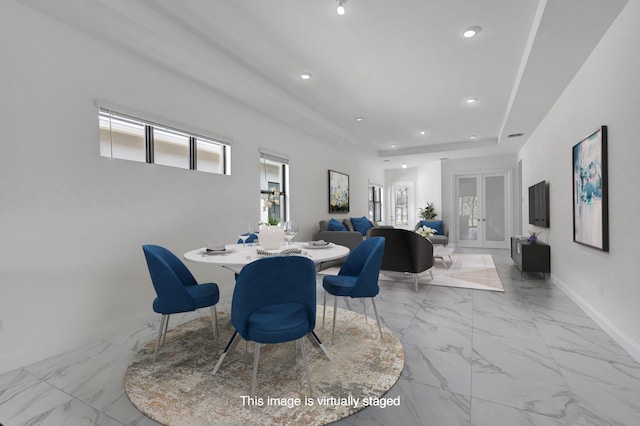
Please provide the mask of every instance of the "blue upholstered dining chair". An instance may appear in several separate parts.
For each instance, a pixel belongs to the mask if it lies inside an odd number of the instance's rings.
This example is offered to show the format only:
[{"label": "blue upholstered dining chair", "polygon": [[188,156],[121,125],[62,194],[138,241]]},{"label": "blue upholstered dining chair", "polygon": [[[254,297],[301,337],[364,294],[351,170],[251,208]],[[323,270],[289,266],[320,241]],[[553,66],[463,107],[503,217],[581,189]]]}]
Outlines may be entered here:
[{"label": "blue upholstered dining chair", "polygon": [[316,315],[316,271],[313,261],[308,258],[300,256],[277,256],[257,260],[246,265],[241,271],[237,279],[232,300],[231,321],[235,331],[213,370],[214,376],[238,334],[246,341],[255,342],[251,396],[255,395],[260,348],[261,344],[283,343],[299,339],[307,383],[311,393],[311,385],[304,342],[304,337],[314,330]]},{"label": "blue upholstered dining chair", "polygon": [[[245,242],[247,244],[253,243],[257,241],[258,240],[258,236],[257,234],[252,232],[253,233],[248,233],[249,236]],[[243,243],[242,239],[238,239],[237,244],[243,244]],[[246,233],[242,235],[247,235]]]},{"label": "blue upholstered dining chair", "polygon": [[153,310],[162,315],[161,323],[156,343],[153,360],[155,362],[159,346],[165,342],[170,314],[194,311],[200,308],[209,307],[214,329],[214,340],[218,342],[218,330],[216,305],[219,300],[219,289],[217,283],[210,283],[198,284],[194,277],[182,261],[167,249],[156,245],[143,245],[143,250],[154,288],[157,296],[153,303]]},{"label": "blue upholstered dining chair", "polygon": [[[354,298],[371,298],[381,338],[382,332],[374,298],[379,292],[378,280],[383,256],[385,241],[384,237],[372,237],[367,239],[354,248],[348,256],[337,275],[326,275],[323,279],[323,288],[325,289],[323,311],[323,328],[326,308],[326,293],[334,295],[333,323],[332,334],[332,344],[334,339],[337,305],[338,296],[348,296]],[[364,314],[366,319],[366,305],[363,299]]]}]

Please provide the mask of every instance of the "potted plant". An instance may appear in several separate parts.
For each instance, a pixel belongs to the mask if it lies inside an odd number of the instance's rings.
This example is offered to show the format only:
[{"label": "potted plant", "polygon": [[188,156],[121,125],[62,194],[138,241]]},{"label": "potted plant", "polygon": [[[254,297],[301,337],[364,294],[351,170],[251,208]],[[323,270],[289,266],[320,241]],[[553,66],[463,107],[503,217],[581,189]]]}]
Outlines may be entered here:
[{"label": "potted plant", "polygon": [[427,203],[425,207],[423,208],[419,208],[419,215],[420,219],[425,220],[431,220],[436,218],[438,214],[436,210],[435,211],[435,207],[434,203]]}]

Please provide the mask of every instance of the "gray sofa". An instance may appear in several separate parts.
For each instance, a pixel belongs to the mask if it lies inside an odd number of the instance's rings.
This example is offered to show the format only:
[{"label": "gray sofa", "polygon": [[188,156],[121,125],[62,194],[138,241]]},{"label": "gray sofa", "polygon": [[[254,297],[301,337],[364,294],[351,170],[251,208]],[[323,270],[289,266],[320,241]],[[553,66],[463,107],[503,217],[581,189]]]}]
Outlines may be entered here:
[{"label": "gray sofa", "polygon": [[[446,222],[443,221],[442,224],[443,235],[433,235],[428,238],[434,245],[444,245],[444,246],[448,245],[449,239],[449,231]],[[421,225],[421,220],[415,226],[414,230],[418,230]]]},{"label": "gray sofa", "polygon": [[418,280],[419,274],[434,267],[433,249],[433,245],[429,240],[410,230],[387,228],[372,228],[367,233],[367,237],[373,237],[377,236],[385,238],[385,245],[382,263],[381,270],[412,274],[416,292],[418,292]]},{"label": "gray sofa", "polygon": [[[365,237],[359,232],[354,229],[350,219],[348,218],[341,221],[347,230],[345,231],[332,231],[328,230],[328,226],[329,220],[323,220],[319,221],[319,231],[316,238],[319,239],[345,246],[352,250],[359,244],[362,242]],[[369,221],[374,229],[380,226],[373,221]]]}]

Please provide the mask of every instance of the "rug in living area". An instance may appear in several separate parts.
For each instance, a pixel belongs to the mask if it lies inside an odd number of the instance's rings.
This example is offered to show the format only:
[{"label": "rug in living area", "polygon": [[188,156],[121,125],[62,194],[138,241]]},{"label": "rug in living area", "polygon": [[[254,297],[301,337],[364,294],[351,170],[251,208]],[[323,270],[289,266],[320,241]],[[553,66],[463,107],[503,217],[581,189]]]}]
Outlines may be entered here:
[{"label": "rug in living area", "polygon": [[[483,290],[505,292],[491,255],[485,254],[462,254],[454,253],[449,256],[434,259],[434,267],[420,275],[418,281],[421,284],[465,288]],[[380,280],[385,281],[408,281],[413,284],[412,279],[404,274],[382,271],[380,275]]]},{"label": "rug in living area", "polygon": [[229,352],[215,376],[211,374],[220,353],[232,334],[229,313],[218,312],[222,345],[216,350],[210,316],[205,316],[176,327],[167,333],[166,344],[160,348],[155,364],[152,360],[155,344],[155,339],[140,350],[127,370],[125,377],[125,390],[132,403],[145,415],[162,424],[185,425],[248,425],[321,425],[330,423],[353,414],[368,405],[385,405],[403,404],[398,396],[394,399],[382,397],[397,381],[404,366],[404,351],[400,342],[388,328],[382,326],[383,336],[381,340],[375,319],[369,318],[367,324],[363,315],[338,308],[337,312],[335,342],[331,344],[332,307],[327,306],[326,329],[322,329],[322,307],[318,305],[316,331],[333,360],[328,360],[317,344],[305,340],[312,388],[310,396],[305,377],[299,343],[295,361],[293,342],[261,346],[255,399],[249,399],[251,386],[253,355],[253,343],[247,344],[246,369],[244,364],[245,343],[241,340]]}]

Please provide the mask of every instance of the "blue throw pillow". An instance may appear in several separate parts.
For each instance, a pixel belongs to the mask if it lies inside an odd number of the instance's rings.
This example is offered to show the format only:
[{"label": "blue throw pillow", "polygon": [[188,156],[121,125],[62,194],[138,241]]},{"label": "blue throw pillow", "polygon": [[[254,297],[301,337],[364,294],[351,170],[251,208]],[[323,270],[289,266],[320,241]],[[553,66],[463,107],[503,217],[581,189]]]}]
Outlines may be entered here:
[{"label": "blue throw pillow", "polygon": [[328,225],[327,229],[330,231],[345,231],[347,230],[345,226],[340,222],[333,218],[331,218],[328,223]]},{"label": "blue throw pillow", "polygon": [[420,225],[422,226],[426,226],[435,230],[435,235],[444,235],[443,228],[443,221],[441,220],[421,220]]},{"label": "blue throw pillow", "polygon": [[372,226],[368,219],[367,218],[363,216],[362,218],[351,218],[351,221],[355,230],[359,232],[364,236],[367,232]]}]

